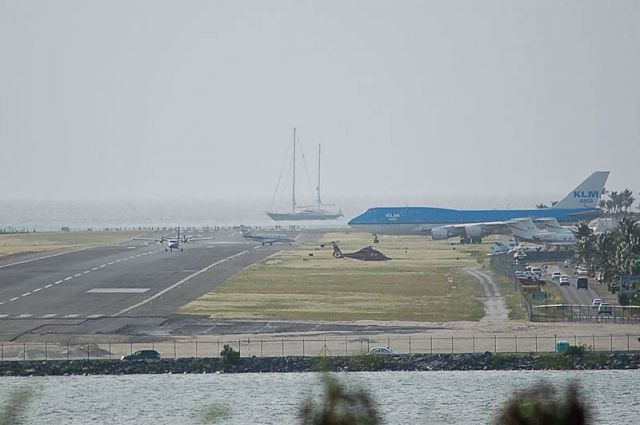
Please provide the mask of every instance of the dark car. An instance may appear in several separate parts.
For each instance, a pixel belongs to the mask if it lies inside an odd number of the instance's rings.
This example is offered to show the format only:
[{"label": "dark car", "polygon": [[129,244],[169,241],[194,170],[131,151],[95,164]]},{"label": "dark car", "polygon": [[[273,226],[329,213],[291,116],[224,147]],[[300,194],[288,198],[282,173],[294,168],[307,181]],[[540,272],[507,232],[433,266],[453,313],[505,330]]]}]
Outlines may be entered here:
[{"label": "dark car", "polygon": [[153,350],[139,350],[129,355],[125,355],[121,357],[121,360],[126,361],[147,361],[160,360],[160,355],[157,351]]},{"label": "dark car", "polygon": [[578,277],[576,281],[576,288],[579,289],[588,289],[588,278],[584,277]]}]

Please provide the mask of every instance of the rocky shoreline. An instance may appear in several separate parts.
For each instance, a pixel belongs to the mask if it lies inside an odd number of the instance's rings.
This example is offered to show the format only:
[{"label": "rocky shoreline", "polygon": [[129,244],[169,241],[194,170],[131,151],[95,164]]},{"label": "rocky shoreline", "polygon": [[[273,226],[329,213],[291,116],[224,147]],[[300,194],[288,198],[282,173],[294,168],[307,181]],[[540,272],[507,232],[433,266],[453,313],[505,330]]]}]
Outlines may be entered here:
[{"label": "rocky shoreline", "polygon": [[11,361],[0,362],[0,376],[56,376],[79,375],[100,375],[214,373],[255,373],[332,371],[336,372],[355,371],[455,371],[480,370],[587,370],[610,369],[640,369],[640,352],[590,352],[573,355],[546,353],[494,354],[488,352],[469,354],[422,354],[382,356],[330,357],[253,357],[241,358],[234,364],[226,363],[219,358],[197,358],[165,359],[149,362],[134,362],[114,360],[91,360]]}]

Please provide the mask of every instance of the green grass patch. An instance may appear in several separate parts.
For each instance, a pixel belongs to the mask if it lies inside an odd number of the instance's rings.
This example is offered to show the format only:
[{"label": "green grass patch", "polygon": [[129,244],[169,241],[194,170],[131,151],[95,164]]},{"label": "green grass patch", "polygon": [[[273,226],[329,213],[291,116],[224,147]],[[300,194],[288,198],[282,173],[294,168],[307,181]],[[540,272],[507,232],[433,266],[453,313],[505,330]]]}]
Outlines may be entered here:
[{"label": "green grass patch", "polygon": [[393,259],[387,262],[365,262],[349,259],[334,259],[329,241],[339,240],[343,252],[355,251],[371,243],[371,235],[359,233],[332,233],[324,236],[319,243],[279,252],[233,276],[215,290],[179,309],[180,314],[204,314],[216,318],[242,318],[300,320],[333,320],[428,321],[479,320],[484,314],[484,307],[477,297],[481,296],[480,290],[470,277],[458,270],[462,267],[476,264],[474,257],[464,248],[444,242],[429,240],[425,237],[397,236],[384,236],[375,247]]}]

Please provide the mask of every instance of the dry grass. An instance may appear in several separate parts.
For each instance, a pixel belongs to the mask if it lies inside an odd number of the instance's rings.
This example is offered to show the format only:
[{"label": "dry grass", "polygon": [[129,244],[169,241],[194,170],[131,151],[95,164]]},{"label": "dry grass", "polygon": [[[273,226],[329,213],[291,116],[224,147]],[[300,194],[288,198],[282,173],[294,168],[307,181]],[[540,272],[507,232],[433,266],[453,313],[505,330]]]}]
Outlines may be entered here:
[{"label": "dry grass", "polygon": [[358,233],[332,233],[324,236],[320,243],[327,243],[326,248],[304,246],[294,250],[281,251],[235,275],[215,290],[181,308],[178,312],[189,314],[204,314],[218,318],[256,318],[302,320],[343,320],[424,321],[479,320],[484,314],[483,304],[476,298],[482,294],[471,278],[459,271],[461,267],[477,264],[471,247],[453,247],[450,243],[430,241],[426,238],[406,236],[400,237],[384,236],[376,247],[393,259],[388,262],[365,262],[349,259],[334,259],[328,242],[339,239],[344,252],[354,251],[371,243],[371,235]]},{"label": "dry grass", "polygon": [[121,243],[132,239],[132,238],[141,234],[140,232],[46,232],[41,233],[15,234],[6,234],[0,235],[0,257],[23,252],[35,252],[55,250],[57,249]]}]

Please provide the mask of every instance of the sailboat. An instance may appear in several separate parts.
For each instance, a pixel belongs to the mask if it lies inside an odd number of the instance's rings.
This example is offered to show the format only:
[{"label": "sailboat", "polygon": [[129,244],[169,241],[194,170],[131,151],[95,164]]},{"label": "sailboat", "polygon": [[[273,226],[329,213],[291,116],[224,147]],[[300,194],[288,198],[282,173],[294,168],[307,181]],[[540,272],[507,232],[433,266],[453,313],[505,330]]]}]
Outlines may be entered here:
[{"label": "sailboat", "polygon": [[319,143],[318,148],[318,183],[316,189],[316,205],[312,206],[298,206],[296,202],[296,130],[294,127],[293,140],[293,154],[292,197],[291,212],[267,212],[266,214],[272,219],[276,221],[300,221],[323,220],[329,220],[336,219],[343,216],[342,210],[337,212],[325,209],[326,205],[322,204],[320,187],[321,177],[320,158],[321,148]]}]

